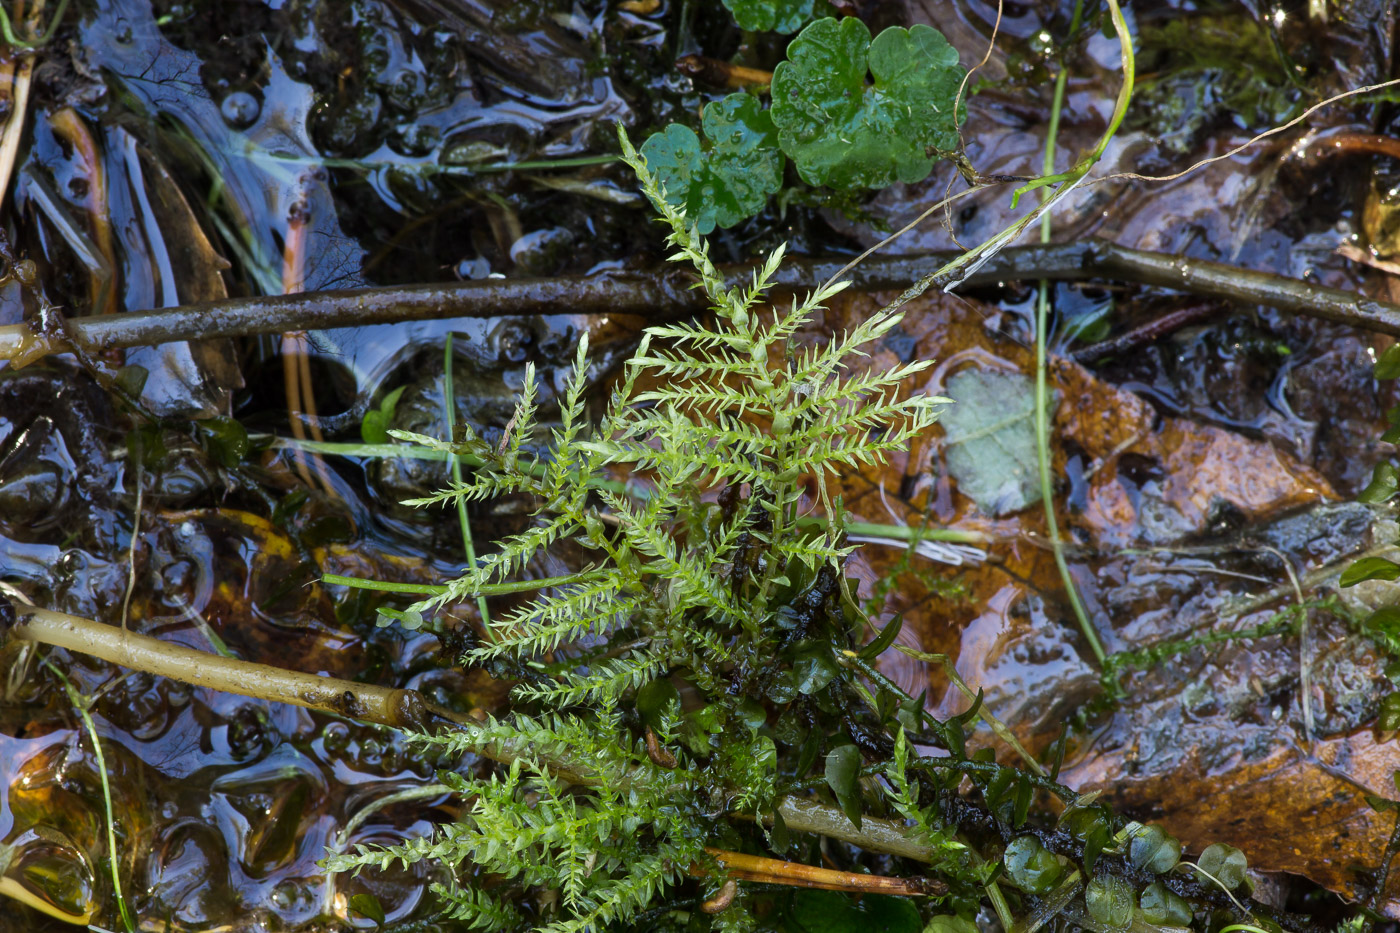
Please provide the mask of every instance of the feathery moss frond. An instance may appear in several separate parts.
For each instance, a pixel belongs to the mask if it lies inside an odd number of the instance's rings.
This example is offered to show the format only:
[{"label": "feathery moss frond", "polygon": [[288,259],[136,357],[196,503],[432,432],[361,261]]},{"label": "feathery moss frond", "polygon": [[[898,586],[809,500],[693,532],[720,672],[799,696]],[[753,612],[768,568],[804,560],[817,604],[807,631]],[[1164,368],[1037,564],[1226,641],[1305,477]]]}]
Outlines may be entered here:
[{"label": "feathery moss frond", "polygon": [[[585,421],[587,342],[580,343],[547,454],[534,455],[537,385],[531,369],[504,444],[496,449],[469,433],[455,444],[406,434],[399,437],[473,457],[478,465],[466,481],[411,504],[435,508],[523,493],[535,499],[531,526],[501,541],[440,594],[410,607],[423,614],[474,596],[482,585],[506,580],[561,541],[572,539],[600,564],[587,580],[553,588],[496,619],[496,641],[466,652],[465,664],[522,664],[532,679],[514,686],[515,716],[487,722],[467,741],[451,734],[412,737],[446,756],[486,746],[511,766],[479,780],[444,772],[443,781],[474,800],[470,813],[430,838],[333,857],[334,870],[432,859],[458,870],[458,882],[439,891],[451,915],[479,927],[524,928],[508,902],[512,889],[558,890],[557,910],[531,920],[538,930],[580,933],[633,917],[698,861],[715,828],[705,814],[715,800],[754,814],[771,808],[776,792],[776,746],[734,684],[793,683],[793,662],[781,660],[779,648],[811,635],[792,634],[800,581],[837,580],[850,548],[838,513],[824,532],[798,525],[814,477],[821,505],[832,508],[826,472],[877,462],[934,422],[941,400],[906,393],[905,383],[929,364],[919,361],[884,372],[848,372],[848,360],[899,323],[900,314],[880,313],[829,343],[788,356],[788,343],[844,284],[819,290],[782,308],[762,309],[763,294],[782,263],[783,250],[771,252],[748,284],[728,288],[683,212],[666,201],[644,162],[620,131],[623,155],[665,223],[672,260],[693,265],[711,302],[711,319],[650,328],[625,366],[596,427]],[[704,706],[677,729],[678,703],[641,711],[643,693],[665,694],[674,679],[698,694]],[[563,754],[592,768],[587,786],[564,790],[540,762]],[[921,814],[909,785],[891,776],[896,806]],[[620,471],[650,486],[645,496],[605,483]],[[471,886],[469,875],[484,872],[505,881],[488,895]],[[723,921],[726,928],[742,928],[737,915]]]}]

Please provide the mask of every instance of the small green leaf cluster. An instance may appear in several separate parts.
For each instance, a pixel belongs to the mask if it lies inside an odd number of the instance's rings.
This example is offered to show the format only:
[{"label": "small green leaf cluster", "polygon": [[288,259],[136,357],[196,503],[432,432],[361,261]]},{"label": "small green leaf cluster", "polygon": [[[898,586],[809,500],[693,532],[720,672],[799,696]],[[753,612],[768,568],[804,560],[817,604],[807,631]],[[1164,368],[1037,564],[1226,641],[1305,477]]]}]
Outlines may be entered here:
[{"label": "small green leaf cluster", "polygon": [[729,9],[739,27],[747,31],[774,32],[789,34],[796,31],[810,19],[818,6],[827,7],[826,3],[819,0],[723,0],[724,6]]},{"label": "small green leaf cluster", "polygon": [[[527,921],[508,900],[468,882],[477,871],[488,871],[521,887],[545,887],[559,892],[563,917],[535,928],[557,933],[595,929],[643,909],[693,862],[703,859],[698,803],[684,783],[650,760],[643,744],[628,739],[615,709],[604,706],[593,719],[557,716],[541,719],[518,717],[511,723],[491,721],[470,742],[460,734],[410,736],[413,741],[441,754],[460,754],[487,742],[517,755],[507,769],[484,780],[469,780],[453,772],[442,772],[443,781],[473,803],[467,816],[434,835],[387,847],[358,846],[353,852],[329,856],[324,865],[333,872],[432,860],[453,869],[453,881],[433,888],[446,906],[445,915],[478,929],[505,930],[524,927]],[[586,793],[577,792],[551,773],[542,761],[562,751],[588,759],[594,771]],[[672,739],[667,720],[660,737],[664,742]]]},{"label": "small green leaf cluster", "polygon": [[[791,159],[804,183],[844,190],[882,188],[898,182],[914,183],[928,177],[937,159],[960,148],[958,128],[965,115],[959,94],[965,74],[955,51],[940,32],[925,25],[887,28],[874,38],[860,18],[824,18],[811,22],[789,45],[786,59],[774,71],[771,109],[762,110],[756,98],[740,92],[706,106],[702,119],[703,139],[689,128],[675,123],[648,138],[641,151],[673,206],[683,209],[702,234],[735,224],[758,213],[782,186],[784,156]],[[792,31],[811,12],[812,0],[725,0],[745,27]]]}]

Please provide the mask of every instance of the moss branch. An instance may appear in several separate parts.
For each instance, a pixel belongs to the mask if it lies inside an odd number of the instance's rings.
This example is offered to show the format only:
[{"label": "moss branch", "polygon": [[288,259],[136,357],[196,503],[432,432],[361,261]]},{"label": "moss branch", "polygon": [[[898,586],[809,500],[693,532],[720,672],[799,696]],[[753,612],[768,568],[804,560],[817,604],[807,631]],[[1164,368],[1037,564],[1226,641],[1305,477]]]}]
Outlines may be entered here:
[{"label": "moss branch", "polygon": [[[695,278],[677,269],[658,273],[539,279],[489,279],[455,284],[332,291],[198,303],[175,308],[69,319],[70,338],[89,352],[209,337],[232,337],[447,318],[590,313],[657,315],[681,315],[705,308],[708,299],[691,287]],[[1251,305],[1261,305],[1400,337],[1400,305],[1265,272],[1124,247],[1098,239],[1077,242],[1007,248],[962,281],[962,286],[1032,279],[1077,280],[1100,278],[1160,287]],[[941,253],[918,256],[870,258],[849,275],[855,289],[892,290],[927,276],[930,267],[939,268],[959,254]],[[36,332],[29,324],[0,326],[0,359],[23,365],[46,355],[70,350],[68,336]],[[841,260],[788,260],[774,278],[776,287],[791,290],[814,289],[844,267]],[[722,268],[727,284],[742,284],[751,280],[751,265]]]}]

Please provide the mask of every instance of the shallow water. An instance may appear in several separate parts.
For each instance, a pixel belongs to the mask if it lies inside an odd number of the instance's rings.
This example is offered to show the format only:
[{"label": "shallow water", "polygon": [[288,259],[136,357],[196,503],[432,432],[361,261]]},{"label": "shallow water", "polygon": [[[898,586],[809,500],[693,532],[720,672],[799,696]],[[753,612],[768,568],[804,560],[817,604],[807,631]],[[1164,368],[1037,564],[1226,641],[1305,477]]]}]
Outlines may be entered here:
[{"label": "shallow water", "polygon": [[[690,51],[771,68],[777,44],[741,36],[718,4],[665,3],[644,15],[599,2],[183,3],[101,0],[73,11],[38,71],[31,137],[15,178],[16,248],[38,261],[47,298],[72,310],[155,307],[231,294],[652,267],[663,253],[629,180],[615,164],[503,170],[502,165],[609,154],[614,119],[643,133],[694,113],[716,91],[679,75],[671,61]],[[529,362],[556,394],[580,333],[589,333],[599,383],[635,340],[643,321],[575,315],[520,321],[449,321],[311,334],[303,347],[275,339],[131,352],[100,364],[140,363],[152,372],[141,401],[166,421],[146,421],[67,360],[0,374],[0,575],[36,603],[251,660],[417,689],[456,709],[499,706],[504,685],[454,667],[434,638],[374,627],[376,601],[314,585],[320,571],[412,581],[443,580],[463,561],[456,519],[395,504],[442,482],[440,467],[335,458],[299,477],[293,457],[257,449],[233,475],[190,439],[189,415],[230,412],[251,430],[289,435],[283,361],[306,351],[309,390],[330,439],[357,440],[364,412],[405,386],[395,426],[441,435],[443,338],[454,334],[457,417],[498,438]],[[1315,511],[1366,482],[1385,408],[1370,377],[1369,337],[1259,309],[1220,309],[1220,315],[1084,369],[1061,362],[1053,374],[1063,393],[1057,466],[1069,478],[1063,521],[1079,547],[1071,560],[1110,651],[1212,625],[1239,597],[1287,580],[1261,540],[1306,571],[1365,543],[1369,515]],[[416,870],[327,884],[315,862],[354,815],[389,794],[430,783],[435,767],[470,769],[474,761],[427,761],[391,731],[145,677],[55,650],[45,657],[89,697],[112,789],[121,883],[145,929],[258,931],[372,926],[345,913],[349,895],[373,890],[394,922],[431,916],[430,878]],[[994,535],[993,559],[951,569],[874,545],[852,571],[869,582],[898,574],[887,610],[906,609],[905,642],[951,654],[999,713],[1040,744],[1096,689],[1096,672],[1062,602],[1036,507],[1003,519],[980,515],[949,479],[936,442],[883,473],[848,478],[847,506],[869,521],[958,523]],[[1137,246],[1243,263],[1342,287],[1373,287],[1370,273],[1332,253],[1355,232],[1367,161],[1294,162],[1282,145],[1239,155],[1181,182],[1086,188],[1056,220],[1056,236],[1103,235]],[[1187,766],[1246,791],[1240,760],[1285,784],[1298,774],[1268,756],[1295,736],[1302,714],[1298,643],[1275,640],[1188,658],[1132,681],[1134,703],[1095,723],[1074,773],[1151,801],[1161,778]],[[100,776],[90,740],[56,678],[14,645],[0,653],[8,678],[0,710],[0,840],[17,847],[11,873],[72,907],[95,902],[100,924],[116,930]],[[1166,173],[1241,141],[1310,99],[1390,73],[1385,16],[1336,23],[1314,44],[1288,19],[1279,37],[1313,76],[1233,120],[1223,106],[1232,74],[1161,55],[1146,103],[1106,155],[1106,166]],[[1054,49],[1038,37],[1063,31],[1071,5],[1010,7],[964,136],[982,172],[1034,173],[1041,157]],[[880,356],[1027,371],[1027,291],[1010,287],[979,294],[1005,304],[920,303]],[[737,259],[784,239],[809,254],[848,255],[942,196],[948,176],[873,195],[858,213],[792,203],[714,237],[716,258]],[[1372,656],[1334,620],[1315,621],[1316,735],[1360,759],[1378,693]],[[1076,53],[1061,138],[1062,164],[1099,135],[1116,85],[1114,43],[1094,35]],[[873,20],[935,23],[973,60],[990,36],[993,4],[922,2],[873,8]],[[1118,331],[1163,314],[1173,296],[1098,285],[1058,287],[1055,304],[1066,319],[1107,303]],[[909,252],[975,241],[1007,224],[1006,191],[995,190],[895,246]],[[390,842],[451,817],[460,803],[431,797],[377,811],[347,842]],[[890,675],[944,705],[942,674],[894,655]],[[480,540],[521,526],[520,503],[471,513]],[[67,929],[27,911],[0,913],[0,930]],[[0,319],[16,321],[35,301],[12,285],[0,291]],[[1368,112],[1339,106],[1317,126],[1364,125]],[[1141,32],[1173,23],[1172,7],[1135,22]],[[97,191],[111,223],[106,236],[88,213]],[[1308,874],[1311,854],[1264,866]],[[86,143],[57,116],[68,106],[87,130]],[[825,326],[868,307],[854,297]],[[572,554],[530,572],[559,573]]]}]

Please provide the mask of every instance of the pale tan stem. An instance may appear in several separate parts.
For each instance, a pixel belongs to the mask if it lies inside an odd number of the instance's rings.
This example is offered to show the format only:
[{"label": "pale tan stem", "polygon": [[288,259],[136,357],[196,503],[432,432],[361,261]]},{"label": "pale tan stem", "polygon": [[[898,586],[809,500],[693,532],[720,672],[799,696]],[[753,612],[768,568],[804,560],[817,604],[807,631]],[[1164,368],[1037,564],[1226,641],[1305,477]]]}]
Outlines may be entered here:
[{"label": "pale tan stem", "polygon": [[[18,57],[10,84],[10,117],[0,135],[0,207],[3,207],[14,165],[23,136],[24,124],[26,120],[34,59],[32,54],[21,49],[7,48],[5,54]],[[44,6],[44,0],[35,0],[29,10],[26,20],[30,37],[38,33],[37,22]]]},{"label": "pale tan stem", "polygon": [[[895,896],[916,896],[939,895],[947,893],[947,886],[940,882],[923,878],[894,877],[842,871],[747,854],[707,847],[706,852],[713,857],[731,879],[854,893],[877,893]],[[691,865],[690,875],[702,877],[707,873],[702,865]]]},{"label": "pale tan stem", "polygon": [[415,691],[386,688],[280,669],[273,666],[225,658],[75,616],[22,605],[16,607],[21,618],[8,634],[10,638],[44,643],[91,655],[115,664],[165,676],[197,686],[325,711],[397,728],[421,726],[430,714],[421,696]]},{"label": "pale tan stem", "polygon": [[0,895],[14,900],[48,916],[67,923],[85,927],[91,922],[94,911],[89,905],[84,914],[70,914],[55,906],[32,892],[16,879],[0,875]]}]

